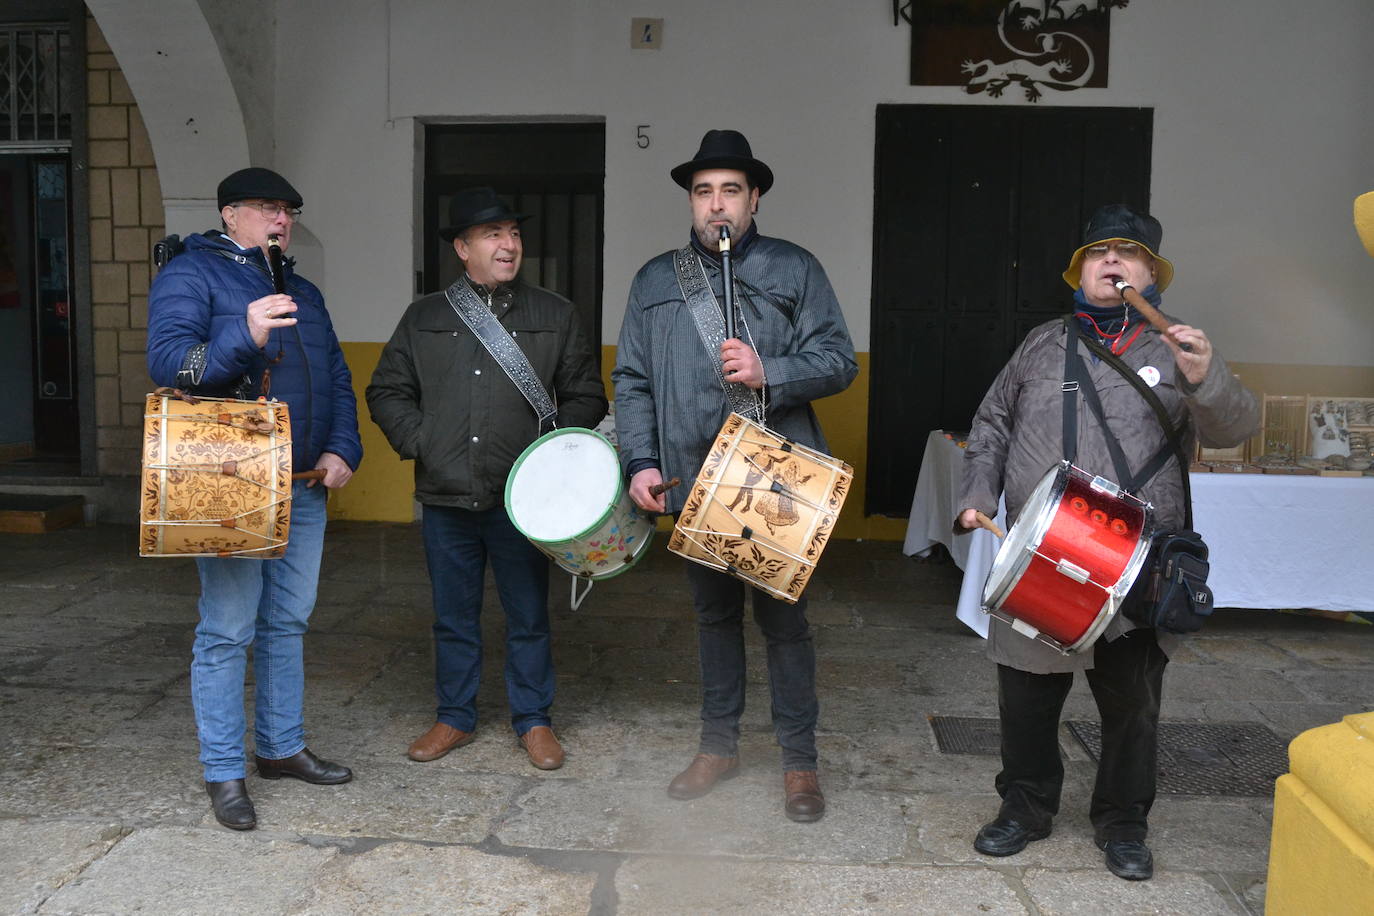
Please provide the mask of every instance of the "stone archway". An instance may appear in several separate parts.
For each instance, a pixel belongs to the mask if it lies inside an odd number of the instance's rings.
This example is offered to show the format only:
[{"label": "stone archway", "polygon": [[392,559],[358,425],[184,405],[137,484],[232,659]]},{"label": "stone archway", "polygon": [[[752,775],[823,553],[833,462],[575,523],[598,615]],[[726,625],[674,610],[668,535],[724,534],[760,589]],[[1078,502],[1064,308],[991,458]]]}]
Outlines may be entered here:
[{"label": "stone archway", "polygon": [[[250,164],[250,134],[229,62],[201,5],[194,0],[159,0],[158,4],[137,0],[86,0],[136,99],[152,145],[163,197],[166,231],[185,235],[218,223],[213,189],[226,174]],[[266,129],[270,131],[271,115],[267,112]],[[256,4],[248,2],[250,19]],[[237,2],[234,9],[245,12]]]}]

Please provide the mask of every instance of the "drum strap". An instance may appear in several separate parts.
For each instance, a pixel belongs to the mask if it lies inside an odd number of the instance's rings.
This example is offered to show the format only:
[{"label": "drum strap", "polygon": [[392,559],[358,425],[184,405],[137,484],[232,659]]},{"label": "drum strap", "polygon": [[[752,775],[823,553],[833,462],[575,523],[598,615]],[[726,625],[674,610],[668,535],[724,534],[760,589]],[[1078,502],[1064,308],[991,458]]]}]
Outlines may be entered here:
[{"label": "drum strap", "polygon": [[[1077,443],[1077,395],[1081,390],[1085,402],[1102,429],[1119,483],[1128,492],[1133,494],[1159,472],[1171,456],[1176,458],[1180,469],[1184,499],[1186,527],[1192,528],[1191,493],[1187,459],[1183,447],[1183,431],[1175,427],[1158,397],[1135,372],[1110,351],[1083,335],[1072,315],[1066,319],[1063,443],[1065,457],[1072,463],[1076,457]],[[1099,396],[1090,374],[1079,356],[1076,343],[1081,338],[1089,350],[1109,365],[1140,393],[1153,410],[1166,436],[1166,441],[1137,474],[1132,475],[1119,441],[1107,424]]]},{"label": "drum strap", "polygon": [[[741,383],[726,381],[719,354],[726,332],[722,309],[707,279],[700,258],[689,244],[675,252],[674,259],[678,282],[689,311],[697,327],[702,343],[732,412],[764,425],[764,406],[761,394]],[[735,302],[741,300],[736,290]]]},{"label": "drum strap", "polygon": [[542,435],[556,427],[556,405],[544,387],[526,356],[488,307],[472,289],[463,276],[445,290],[445,295],[454,311],[482,344],[530,404],[539,420],[539,434]]}]

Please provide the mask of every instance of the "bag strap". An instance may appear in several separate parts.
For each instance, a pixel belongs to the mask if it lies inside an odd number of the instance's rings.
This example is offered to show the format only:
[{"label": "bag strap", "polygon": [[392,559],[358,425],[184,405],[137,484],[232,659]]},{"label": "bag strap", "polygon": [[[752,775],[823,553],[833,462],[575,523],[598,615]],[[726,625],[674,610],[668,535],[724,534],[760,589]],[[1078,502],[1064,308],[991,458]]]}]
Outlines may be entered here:
[{"label": "bag strap", "polygon": [[[1183,445],[1186,424],[1181,428],[1174,426],[1162,402],[1143,380],[1115,354],[1083,333],[1071,314],[1065,318],[1066,331],[1072,331],[1067,338],[1080,337],[1088,349],[1119,373],[1149,404],[1166,436],[1166,441],[1126,489],[1132,491],[1152,478],[1163,466],[1171,455],[1175,457],[1180,471],[1185,513],[1185,526],[1191,530],[1193,524],[1189,464]],[[1107,430],[1105,422],[1099,412],[1098,419]],[[1066,347],[1076,351],[1076,347],[1069,347],[1070,340],[1066,338]],[[1106,434],[1110,444],[1112,436],[1108,430]]]},{"label": "bag strap", "polygon": [[540,436],[556,427],[556,406],[526,356],[488,307],[470,287],[465,277],[460,277],[444,292],[450,306],[498,364],[532,407],[538,419]]},{"label": "bag strap", "polygon": [[1077,394],[1081,392],[1085,403],[1104,432],[1104,437],[1115,472],[1116,482],[1128,492],[1134,492],[1136,486],[1129,464],[1119,441],[1107,424],[1098,392],[1077,351],[1076,339],[1071,335],[1066,335],[1065,380],[1063,386],[1065,401],[1064,419],[1066,440],[1065,447],[1065,457],[1072,463],[1076,457],[1077,419]]}]

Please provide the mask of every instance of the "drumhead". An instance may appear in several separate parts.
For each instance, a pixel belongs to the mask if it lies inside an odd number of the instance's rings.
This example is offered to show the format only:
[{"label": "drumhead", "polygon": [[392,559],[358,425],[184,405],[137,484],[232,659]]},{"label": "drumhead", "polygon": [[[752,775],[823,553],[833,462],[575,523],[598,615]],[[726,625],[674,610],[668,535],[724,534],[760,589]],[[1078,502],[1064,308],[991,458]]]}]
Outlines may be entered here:
[{"label": "drumhead", "polygon": [[997,609],[1011,592],[1029,564],[1032,553],[1039,545],[1052,520],[1067,481],[1067,463],[1061,462],[1048,470],[1029,497],[1018,519],[1001,544],[984,588],[982,604],[985,609]]},{"label": "drumhead", "polygon": [[558,542],[576,538],[598,527],[619,500],[623,485],[619,460],[614,447],[602,436],[591,430],[579,428],[565,428],[548,433],[530,445],[515,463],[507,481],[505,502],[507,511],[518,530],[533,541]]}]

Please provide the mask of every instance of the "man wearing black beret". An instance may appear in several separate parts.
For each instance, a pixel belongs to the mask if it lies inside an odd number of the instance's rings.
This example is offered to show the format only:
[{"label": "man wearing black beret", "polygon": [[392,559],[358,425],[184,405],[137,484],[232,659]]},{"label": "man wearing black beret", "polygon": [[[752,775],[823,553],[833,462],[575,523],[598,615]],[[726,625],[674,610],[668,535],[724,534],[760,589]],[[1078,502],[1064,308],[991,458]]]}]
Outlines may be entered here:
[{"label": "man wearing black beret", "polygon": [[246,790],[243,699],[247,649],[253,645],[255,676],[255,758],[258,775],[269,780],[287,776],[318,784],[340,784],[353,778],[348,768],[317,757],[305,745],[303,719],[304,676],[302,642],[315,601],[326,520],[326,492],[346,485],[362,458],[352,380],[319,289],[295,272],[289,257],[283,266],[285,292],[278,293],[266,259],[271,236],[285,253],[304,200],[294,187],[277,172],[257,167],[238,170],[221,181],[217,194],[223,228],[191,236],[157,276],[150,291],[147,363],[154,383],[209,397],[250,399],[265,395],[286,402],[291,412],[293,469],[323,469],[323,487],[314,480],[293,483],[289,545],[278,559],[197,557],[201,593],[190,684],[206,785],[217,820],[228,828],[246,830],[256,826],[255,810]]}]

